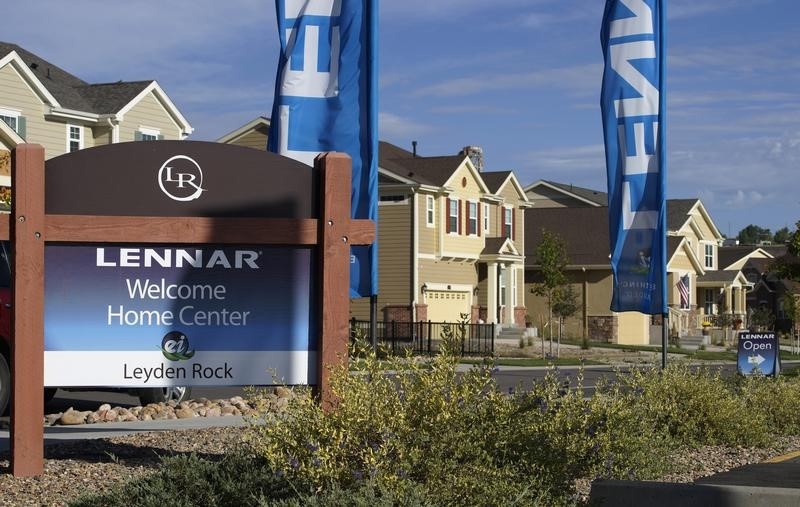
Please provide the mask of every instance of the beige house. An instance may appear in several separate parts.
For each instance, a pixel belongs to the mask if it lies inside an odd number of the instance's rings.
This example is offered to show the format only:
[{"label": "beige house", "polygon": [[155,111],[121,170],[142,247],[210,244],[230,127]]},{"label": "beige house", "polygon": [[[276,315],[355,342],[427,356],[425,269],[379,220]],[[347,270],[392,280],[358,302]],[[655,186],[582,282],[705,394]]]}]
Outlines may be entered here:
[{"label": "beige house", "polygon": [[[498,323],[502,326],[522,326],[525,316],[523,293],[525,227],[524,212],[529,203],[521,186],[512,172],[483,172],[478,149],[467,149],[454,156],[424,157],[382,141],[380,145],[379,171],[378,249],[379,253],[379,287],[378,302],[379,318],[388,321],[414,321],[456,322],[461,314],[467,314],[472,322]],[[351,304],[352,315],[363,320],[369,317],[368,299],[356,299]]]},{"label": "beige house", "polygon": [[[119,82],[100,84],[90,84],[36,55],[14,44],[0,42],[0,119],[3,127],[0,131],[0,150],[8,150],[22,142],[38,143],[44,146],[47,159],[80,149],[120,142],[144,140],[181,140],[187,137],[193,129],[156,81]],[[0,185],[9,185],[8,174],[0,174]]]},{"label": "beige house", "polygon": [[[610,306],[613,281],[610,265],[607,195],[603,192],[551,182],[539,181],[525,188],[529,198],[537,204],[525,213],[529,240],[526,246],[526,304],[535,322],[546,313],[546,303],[532,292],[539,276],[535,252],[543,228],[556,233],[565,241],[569,260],[568,275],[576,293],[580,295],[581,309],[578,315],[566,320],[566,332],[570,335],[617,343],[636,344],[661,343],[661,316],[652,317],[635,312],[610,312]],[[716,323],[719,313],[730,313],[735,318],[746,319],[746,291],[753,286],[736,265],[721,265],[719,258],[719,249],[723,238],[701,201],[694,199],[667,200],[667,289],[670,330],[680,336],[701,335],[703,322]],[[687,286],[688,298],[681,298],[680,281]]]},{"label": "beige house", "polygon": [[263,150],[266,150],[267,143],[270,127],[270,119],[263,116],[259,116],[253,120],[216,140],[217,143],[231,144]]}]

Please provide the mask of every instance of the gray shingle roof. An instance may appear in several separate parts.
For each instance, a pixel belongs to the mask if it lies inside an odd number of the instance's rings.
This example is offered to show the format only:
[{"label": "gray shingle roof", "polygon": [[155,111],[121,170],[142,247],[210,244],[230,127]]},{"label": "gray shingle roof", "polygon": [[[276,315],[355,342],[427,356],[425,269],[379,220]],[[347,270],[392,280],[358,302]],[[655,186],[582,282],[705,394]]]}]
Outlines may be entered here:
[{"label": "gray shingle roof", "polygon": [[14,50],[42,84],[59,103],[62,107],[79,111],[100,114],[113,114],[117,112],[147,86],[153,81],[122,82],[105,84],[90,84],[67,72],[59,67],[13,43],[0,42],[0,58]]},{"label": "gray shingle roof", "polygon": [[698,201],[698,199],[668,199],[666,204],[667,218],[667,229],[670,231],[677,231],[684,225],[689,218],[689,213],[692,208]]},{"label": "gray shingle roof", "polygon": [[508,178],[512,171],[494,171],[492,172],[481,172],[481,177],[491,193],[495,194],[499,192],[501,186]]},{"label": "gray shingle roof", "polygon": [[567,192],[574,194],[585,199],[593,202],[600,206],[608,206],[608,197],[607,193],[591,189],[580,187],[570,184],[565,184],[547,180],[541,180],[546,183]]},{"label": "gray shingle roof", "polygon": [[709,271],[705,274],[697,278],[697,283],[708,282],[718,283],[721,282],[734,282],[740,271],[736,270],[720,270],[718,271]]},{"label": "gray shingle roof", "polygon": [[444,185],[456,169],[467,156],[463,155],[430,157],[415,156],[409,152],[389,143],[381,141],[379,145],[379,165],[384,168],[406,178],[425,184],[440,186]]},{"label": "gray shingle roof", "polygon": [[527,265],[537,265],[536,248],[541,241],[543,229],[556,233],[565,243],[569,265],[606,265],[610,263],[608,212],[608,207],[583,207],[579,208],[533,208],[525,210],[525,253]]}]

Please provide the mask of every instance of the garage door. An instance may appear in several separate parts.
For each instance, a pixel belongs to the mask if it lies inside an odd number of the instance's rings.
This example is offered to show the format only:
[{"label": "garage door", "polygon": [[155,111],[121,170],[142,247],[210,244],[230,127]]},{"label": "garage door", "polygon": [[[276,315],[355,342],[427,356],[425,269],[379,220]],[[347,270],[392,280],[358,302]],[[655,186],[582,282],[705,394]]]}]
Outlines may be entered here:
[{"label": "garage door", "polygon": [[460,313],[470,313],[469,296],[469,292],[451,291],[445,291],[429,290],[426,294],[427,310],[428,320],[435,322],[456,322],[460,320]]}]

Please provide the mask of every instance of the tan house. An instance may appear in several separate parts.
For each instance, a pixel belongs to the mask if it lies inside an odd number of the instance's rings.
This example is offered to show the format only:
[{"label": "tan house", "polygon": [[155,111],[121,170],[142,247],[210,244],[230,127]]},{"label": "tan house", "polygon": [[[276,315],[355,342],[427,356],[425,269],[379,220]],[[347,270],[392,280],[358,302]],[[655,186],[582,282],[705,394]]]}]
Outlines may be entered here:
[{"label": "tan house", "polygon": [[270,127],[270,119],[263,116],[259,116],[253,120],[216,140],[217,143],[231,144],[263,150],[266,150],[267,143]]},{"label": "tan house", "polygon": [[[475,157],[475,150],[466,150],[454,156],[424,157],[381,141],[379,161],[379,202],[378,219],[379,287],[378,302],[379,318],[388,321],[414,321],[455,322],[465,313],[472,322],[496,323],[507,326],[523,326],[525,315],[523,292],[525,227],[524,211],[529,205],[523,189],[512,172],[482,172],[481,157]],[[368,299],[357,299],[350,306],[355,318],[365,319],[369,316]]]},{"label": "tan house", "polygon": [[[44,146],[46,159],[81,149],[120,142],[143,140],[181,140],[187,137],[193,129],[156,81],[119,82],[100,84],[88,83],[15,44],[0,42],[0,119],[3,127],[0,131],[0,150],[8,150],[22,142],[38,143]],[[9,185],[8,174],[0,174],[0,185]]]},{"label": "tan house", "polygon": [[[603,192],[550,182],[540,181],[526,187],[529,199],[536,201],[535,207],[525,212],[529,240],[526,246],[526,304],[535,322],[546,313],[546,303],[532,292],[539,276],[535,252],[543,228],[556,233],[565,241],[569,262],[568,275],[576,293],[580,295],[582,308],[579,315],[566,321],[566,332],[573,336],[586,336],[591,339],[630,344],[661,343],[661,316],[652,317],[635,312],[610,312],[610,306],[613,281],[610,266],[607,195]],[[719,313],[732,313],[734,318],[746,318],[745,304],[747,291],[752,285],[736,266],[722,266],[719,260],[719,249],[723,238],[701,201],[694,199],[667,200],[667,289],[670,330],[680,336],[701,335],[703,322],[715,323]],[[688,298],[682,298],[679,283],[686,284]]]}]

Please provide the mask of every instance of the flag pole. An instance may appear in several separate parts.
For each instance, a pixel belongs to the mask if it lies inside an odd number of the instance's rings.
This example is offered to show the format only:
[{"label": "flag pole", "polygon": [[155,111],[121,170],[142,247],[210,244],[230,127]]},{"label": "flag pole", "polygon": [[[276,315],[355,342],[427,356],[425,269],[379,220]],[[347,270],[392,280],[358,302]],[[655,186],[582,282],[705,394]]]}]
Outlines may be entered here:
[{"label": "flag pole", "polygon": [[662,370],[667,368],[667,364],[668,332],[668,312],[662,314],[662,351],[661,366]]}]

